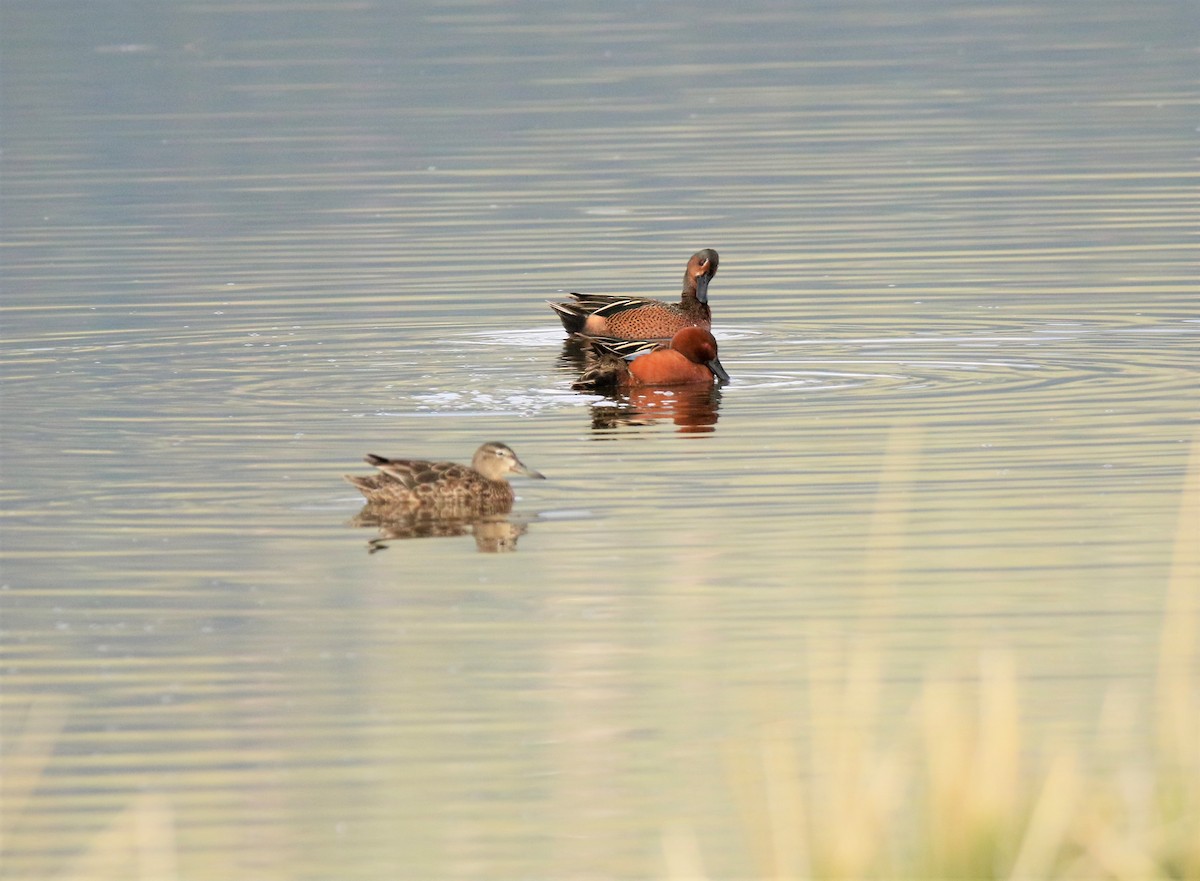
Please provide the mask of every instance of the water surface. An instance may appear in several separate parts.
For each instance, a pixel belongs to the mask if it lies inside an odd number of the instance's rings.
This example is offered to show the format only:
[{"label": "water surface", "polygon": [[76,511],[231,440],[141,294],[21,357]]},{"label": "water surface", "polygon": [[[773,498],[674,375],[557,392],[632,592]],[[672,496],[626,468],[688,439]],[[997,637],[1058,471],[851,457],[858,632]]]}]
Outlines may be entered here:
[{"label": "water surface", "polygon": [[[839,676],[856,645],[885,657],[882,727],[898,719],[929,666],[969,673],[980,646],[1010,649],[1026,679],[1022,706],[1037,735],[1084,742],[1115,693],[1147,719],[1187,458],[1197,432],[1196,100],[1193,10],[1186,4],[779,4],[199,3],[112,8],[9,2],[3,21],[3,605],[6,876],[134,877],[131,860],[188,878],[648,877],[662,874],[662,830],[677,821],[695,827],[712,877],[746,875],[750,845],[732,806],[724,751],[776,718],[808,731],[806,687]],[[578,394],[548,300],[564,289],[673,296],[689,254],[704,246],[722,255],[710,295],[730,385],[697,401],[682,393],[613,400]],[[473,535],[390,539],[354,522],[360,499],[340,478],[367,453],[459,459],[497,438],[550,479],[516,482],[518,505],[495,547]]]}]

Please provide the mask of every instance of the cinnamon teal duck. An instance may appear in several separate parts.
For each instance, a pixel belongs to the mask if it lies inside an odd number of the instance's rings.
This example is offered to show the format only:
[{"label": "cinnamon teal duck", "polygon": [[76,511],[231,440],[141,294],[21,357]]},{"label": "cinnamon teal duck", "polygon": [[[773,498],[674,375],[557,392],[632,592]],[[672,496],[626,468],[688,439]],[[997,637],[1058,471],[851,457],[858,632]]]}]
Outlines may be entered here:
[{"label": "cinnamon teal duck", "polygon": [[719,382],[724,385],[730,377],[719,360],[717,342],[709,330],[697,327],[685,327],[674,334],[669,344],[653,341],[587,337],[586,341],[590,347],[589,363],[577,382],[572,385],[573,389],[604,392],[642,386],[661,386]]},{"label": "cinnamon teal duck", "polygon": [[646,297],[572,293],[573,302],[548,303],[556,312],[567,332],[624,339],[668,339],[681,328],[695,326],[707,329],[711,327],[711,311],[707,301],[708,285],[717,272],[719,257],[714,249],[703,249],[692,255],[687,264],[683,279],[683,288],[679,303],[671,303]]}]

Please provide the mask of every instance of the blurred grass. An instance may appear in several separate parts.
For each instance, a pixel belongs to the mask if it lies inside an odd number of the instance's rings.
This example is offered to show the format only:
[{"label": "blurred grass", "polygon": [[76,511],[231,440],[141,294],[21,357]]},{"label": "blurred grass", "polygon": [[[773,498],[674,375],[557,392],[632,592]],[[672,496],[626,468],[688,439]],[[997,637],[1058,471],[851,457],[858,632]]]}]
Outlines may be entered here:
[{"label": "blurred grass", "polygon": [[[1114,759],[1104,750],[1101,730],[1096,751],[1025,743],[1019,712],[1020,681],[1008,656],[1001,653],[983,655],[976,679],[965,682],[930,675],[902,728],[872,737],[878,667],[866,653],[855,659],[847,679],[812,699],[812,711],[825,714],[805,747],[789,723],[763,725],[754,741],[730,749],[730,778],[747,834],[751,859],[745,878],[882,879],[1200,879],[1200,775],[1195,764],[1196,684],[1163,695],[1172,702],[1171,719],[1183,721],[1182,706],[1190,712],[1192,741],[1160,741],[1151,762],[1145,750],[1133,749]],[[666,830],[663,841],[668,878],[704,879],[703,851],[683,823]]]},{"label": "blurred grass", "polygon": [[[882,677],[880,653],[869,648],[852,653],[843,682],[810,685],[808,714],[812,729],[804,744],[789,722],[763,725],[755,738],[729,746],[729,779],[746,833],[751,863],[742,875],[762,879],[1091,879],[1200,879],[1200,674],[1197,666],[1200,613],[1200,436],[1193,441],[1183,489],[1162,625],[1152,735],[1143,742],[1132,736],[1142,721],[1116,691],[1099,721],[1093,748],[1027,743],[1020,715],[1021,681],[1011,657],[1001,651],[981,655],[973,679],[929,673],[901,728],[881,734],[877,723]],[[663,831],[662,844],[667,878],[706,879],[702,846],[688,823],[676,820]],[[901,438],[887,459],[907,463],[914,452]],[[887,562],[879,558],[867,572],[887,572]],[[900,479],[885,466],[881,484]]]}]

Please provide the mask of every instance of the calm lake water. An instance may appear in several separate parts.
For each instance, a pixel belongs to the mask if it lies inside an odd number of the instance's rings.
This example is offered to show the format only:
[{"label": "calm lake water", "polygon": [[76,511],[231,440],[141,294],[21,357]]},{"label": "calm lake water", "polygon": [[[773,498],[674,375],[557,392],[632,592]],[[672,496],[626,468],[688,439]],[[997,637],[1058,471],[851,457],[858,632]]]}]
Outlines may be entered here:
[{"label": "calm lake water", "polygon": [[[1112,700],[1149,719],[1168,574],[1200,580],[1178,525],[1199,397],[1196,9],[1190,2],[886,3],[181,2],[161,4],[7,1],[2,14],[3,575],[4,876],[11,878],[645,878],[663,874],[663,828],[695,828],[711,877],[746,876],[748,851],[722,755],[769,721],[811,730],[807,687],[837,678],[860,646],[883,658],[882,727],[900,717],[928,668],[971,676],[981,647],[1014,654],[1033,740],[1085,741]],[[688,255],[705,246],[721,253],[710,299],[730,385],[700,401],[681,395],[614,401],[573,392],[559,325],[545,303],[564,289],[674,297]],[[368,453],[467,460],[481,441],[504,440],[547,481],[515,481],[519,501],[501,534],[393,540],[353,522],[361,499],[340,479]]]}]

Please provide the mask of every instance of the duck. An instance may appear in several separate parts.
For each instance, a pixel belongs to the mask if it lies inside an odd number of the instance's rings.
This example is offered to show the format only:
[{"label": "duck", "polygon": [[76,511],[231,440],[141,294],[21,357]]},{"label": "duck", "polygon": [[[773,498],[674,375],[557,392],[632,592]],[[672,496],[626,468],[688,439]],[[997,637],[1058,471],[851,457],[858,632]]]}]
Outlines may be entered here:
[{"label": "duck", "polygon": [[689,258],[683,278],[683,287],[679,303],[672,303],[648,297],[571,293],[572,302],[549,302],[568,333],[636,340],[669,339],[677,331],[685,327],[711,328],[711,310],[707,301],[708,286],[717,271],[719,258],[715,250],[707,248],[698,251]]},{"label": "duck", "polygon": [[378,469],[378,473],[364,476],[345,475],[344,479],[361,491],[369,506],[447,517],[507,513],[511,508],[516,495],[505,477],[519,475],[535,479],[545,479],[543,474],[525,465],[510,447],[501,442],[487,442],[476,449],[470,466],[453,462],[410,459],[391,459],[368,453],[363,460]]},{"label": "duck", "polygon": [[589,337],[585,339],[590,348],[588,365],[572,387],[577,390],[606,392],[646,386],[666,386],[717,382],[722,385],[730,381],[729,375],[719,360],[717,342],[709,330],[698,327],[685,327],[675,333],[668,344],[653,340],[629,340]]}]

